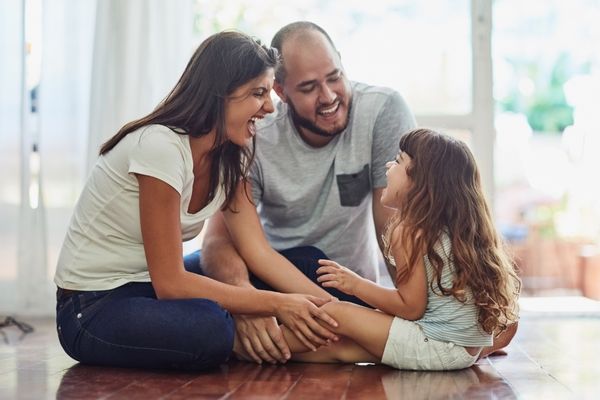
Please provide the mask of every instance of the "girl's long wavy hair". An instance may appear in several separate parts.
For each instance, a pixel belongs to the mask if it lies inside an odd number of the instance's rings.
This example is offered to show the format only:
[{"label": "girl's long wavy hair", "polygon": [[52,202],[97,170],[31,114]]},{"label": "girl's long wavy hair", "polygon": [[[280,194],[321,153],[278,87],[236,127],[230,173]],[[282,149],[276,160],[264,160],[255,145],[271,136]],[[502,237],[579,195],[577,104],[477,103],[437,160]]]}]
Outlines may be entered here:
[{"label": "girl's long wavy hair", "polygon": [[[410,188],[400,202],[400,207],[388,225],[384,237],[388,257],[393,249],[401,249],[395,251],[397,268],[396,282],[404,282],[413,271],[420,258],[426,255],[433,266],[434,278],[430,284],[431,289],[443,295],[450,295],[462,302],[467,301],[466,288],[470,289],[475,303],[479,308],[478,321],[484,331],[491,334],[504,330],[509,323],[518,320],[517,301],[521,285],[512,261],[505,251],[503,243],[494,227],[489,208],[485,199],[475,159],[465,143],[443,134],[427,129],[415,129],[402,136],[399,145],[400,150],[413,158],[406,171],[411,183]],[[451,259],[454,263],[456,274],[452,287],[443,287],[441,281],[444,259],[433,249],[443,232],[447,232],[452,242]],[[393,234],[400,225],[400,235]]]},{"label": "girl's long wavy hair", "polygon": [[128,134],[142,127],[153,124],[165,125],[177,133],[197,137],[207,135],[214,127],[216,131],[216,140],[211,150],[212,162],[210,170],[209,202],[216,196],[218,184],[222,184],[226,197],[223,209],[229,208],[238,183],[247,176],[249,166],[254,158],[255,140],[250,147],[239,146],[228,140],[225,124],[225,104],[227,99],[236,89],[266,72],[270,68],[275,69],[279,61],[277,50],[263,45],[258,41],[240,32],[232,31],[225,31],[213,35],[203,41],[191,58],[177,84],[155,110],[146,116],[126,124],[111,138],[101,146],[100,155],[106,154],[113,148]]}]

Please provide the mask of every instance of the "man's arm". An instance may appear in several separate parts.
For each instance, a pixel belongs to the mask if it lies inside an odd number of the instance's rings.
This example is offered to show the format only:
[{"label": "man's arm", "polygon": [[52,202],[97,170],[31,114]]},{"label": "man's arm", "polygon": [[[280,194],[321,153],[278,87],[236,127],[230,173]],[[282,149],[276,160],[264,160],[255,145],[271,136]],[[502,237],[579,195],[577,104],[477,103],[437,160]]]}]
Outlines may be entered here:
[{"label": "man's arm", "polygon": [[247,267],[245,263],[236,250],[232,242],[224,222],[222,213],[219,211],[212,216],[209,220],[202,246],[202,268],[206,275],[222,282],[238,286],[242,286],[251,287]]},{"label": "man's arm", "polygon": [[[208,276],[221,281],[238,286],[252,287],[250,282],[246,264],[235,248],[221,212],[217,212],[209,221],[202,249],[202,268]],[[234,315],[238,337],[248,355],[257,363],[264,361],[273,363],[277,361],[284,362],[290,357],[290,352],[281,330],[275,318],[270,317],[266,318],[242,315]],[[286,279],[286,283],[280,286],[275,282],[267,282],[276,289],[289,292],[314,294],[319,297],[330,298],[328,293],[309,280],[290,264],[291,269],[287,274],[288,278],[300,274],[300,279]],[[273,268],[277,271],[272,274],[285,278],[285,271],[281,271],[281,268]],[[265,268],[269,269],[270,264]]]},{"label": "man's arm", "polygon": [[[206,275],[214,279],[230,284],[243,287],[252,287],[245,262],[239,255],[234,247],[224,222],[222,213],[218,211],[209,221],[202,247],[202,268]],[[274,363],[278,361],[282,363],[286,362],[290,356],[290,351],[279,325],[274,317],[261,317],[245,315],[234,315],[237,335],[245,350],[252,360],[260,364],[264,361]]]},{"label": "man's arm", "polygon": [[298,293],[307,294],[329,300],[333,297],[326,291],[312,281],[283,256],[272,248],[265,235],[255,205],[251,203],[244,192],[251,192],[250,182],[241,183],[236,193],[235,200],[232,206],[236,213],[229,210],[223,212],[223,220],[231,238],[231,243],[243,259],[251,272],[274,289],[286,293]]},{"label": "man's arm", "polygon": [[381,196],[384,188],[375,188],[373,191],[372,207],[375,229],[378,243],[381,251],[384,256],[384,261],[391,279],[395,287],[396,270],[394,266],[390,264],[384,253],[384,245],[382,237],[385,231],[386,224],[389,221],[393,214],[393,210],[387,208],[381,204]]}]

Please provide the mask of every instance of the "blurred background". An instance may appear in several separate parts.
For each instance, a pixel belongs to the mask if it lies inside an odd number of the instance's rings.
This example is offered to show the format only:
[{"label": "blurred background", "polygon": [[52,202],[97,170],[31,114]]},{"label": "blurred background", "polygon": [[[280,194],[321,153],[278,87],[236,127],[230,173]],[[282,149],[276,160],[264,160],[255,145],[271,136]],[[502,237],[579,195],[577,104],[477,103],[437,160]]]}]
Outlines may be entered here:
[{"label": "blurred background", "polygon": [[[439,128],[468,142],[481,168],[487,194],[493,204],[496,222],[518,262],[526,296],[583,296],[600,299],[600,189],[596,175],[600,168],[600,0],[438,0],[423,2],[412,0],[304,0],[300,1],[250,0],[0,0],[0,314],[45,315],[53,314],[53,276],[58,255],[74,205],[101,143],[124,123],[150,112],[174,85],[197,44],[212,33],[232,27],[268,42],[282,25],[301,19],[312,20],[327,30],[339,48],[349,79],[395,88],[405,97],[421,125]],[[186,245],[186,252],[199,246],[199,238]]]}]

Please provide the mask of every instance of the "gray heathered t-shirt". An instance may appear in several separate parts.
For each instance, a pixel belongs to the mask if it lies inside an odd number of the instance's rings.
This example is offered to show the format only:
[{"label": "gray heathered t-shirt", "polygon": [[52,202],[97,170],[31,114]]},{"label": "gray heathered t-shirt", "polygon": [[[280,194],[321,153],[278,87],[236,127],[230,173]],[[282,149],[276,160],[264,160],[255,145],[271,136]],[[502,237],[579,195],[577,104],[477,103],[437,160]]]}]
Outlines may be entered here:
[{"label": "gray heathered t-shirt", "polygon": [[310,245],[320,248],[327,256],[367,278],[376,281],[378,277],[378,248],[372,214],[372,192],[374,188],[386,187],[385,163],[393,159],[398,151],[398,144],[401,134],[415,126],[414,117],[400,94],[389,88],[369,86],[361,83],[352,82],[352,105],[348,127],[323,148],[313,148],[302,140],[289,117],[287,105],[279,101],[275,112],[260,122],[257,138],[256,158],[251,171],[253,194],[269,243],[277,250]]}]

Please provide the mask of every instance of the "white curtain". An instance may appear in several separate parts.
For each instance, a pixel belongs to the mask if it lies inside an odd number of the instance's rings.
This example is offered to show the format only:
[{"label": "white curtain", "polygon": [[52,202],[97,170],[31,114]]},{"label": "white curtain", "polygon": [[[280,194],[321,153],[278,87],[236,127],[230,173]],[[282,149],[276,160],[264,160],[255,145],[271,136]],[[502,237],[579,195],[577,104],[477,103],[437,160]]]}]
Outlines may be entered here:
[{"label": "white curtain", "polygon": [[0,314],[44,315],[53,314],[53,290],[52,277],[59,247],[62,240],[71,210],[81,186],[87,131],[92,43],[96,0],[24,0],[20,1],[0,2],[0,50],[3,55],[0,65],[0,143],[0,158],[2,165],[0,196]]},{"label": "white curtain", "polygon": [[[98,3],[94,49],[89,134],[87,153],[87,172],[93,166],[97,158],[100,145],[115,133],[123,124],[149,114],[176,83],[198,43],[194,33],[194,0],[103,0]],[[200,244],[195,240],[184,244],[185,253],[196,250]]]},{"label": "white curtain", "polygon": [[98,4],[92,80],[92,89],[88,154],[88,171],[96,159],[100,145],[117,131],[124,123],[143,116],[151,111],[167,94],[177,81],[193,51],[193,0],[104,0]]},{"label": "white curtain", "polygon": [[[51,0],[24,0],[20,1],[0,1],[0,177],[0,315],[52,315],[54,305],[52,280],[58,255],[72,211],[90,166],[96,158],[99,145],[124,123],[147,113],[163,98],[175,83],[193,50],[193,0]],[[31,45],[41,53],[39,88],[35,91],[38,112],[30,113],[31,90],[22,88],[23,66],[23,4],[27,4],[40,12],[39,40]],[[39,174],[35,174],[36,153],[32,158],[32,143],[37,143],[40,165]],[[22,102],[26,111],[21,119]],[[34,186],[39,188],[39,196],[35,194]]]},{"label": "white curtain", "polygon": [[20,115],[22,70],[22,26],[23,18],[21,1],[0,1],[0,50],[1,54],[0,69],[0,315],[6,314],[8,310],[14,309],[16,302],[17,250],[19,218],[20,190],[21,185],[19,160],[21,133]]}]

